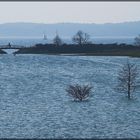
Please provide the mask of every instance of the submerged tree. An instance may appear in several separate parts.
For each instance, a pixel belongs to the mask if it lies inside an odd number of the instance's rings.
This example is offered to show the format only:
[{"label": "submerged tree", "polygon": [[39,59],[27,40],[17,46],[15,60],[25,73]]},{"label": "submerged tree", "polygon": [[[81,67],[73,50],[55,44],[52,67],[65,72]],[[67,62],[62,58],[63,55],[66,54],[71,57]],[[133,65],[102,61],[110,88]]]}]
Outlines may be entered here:
[{"label": "submerged tree", "polygon": [[72,41],[80,46],[81,46],[85,44],[89,44],[92,42],[89,41],[90,37],[87,33],[84,33],[83,31],[79,31],[73,36]]},{"label": "submerged tree", "polygon": [[88,85],[84,85],[82,86],[77,84],[75,85],[69,85],[67,89],[66,90],[68,94],[69,95],[75,99],[73,100],[77,100],[81,101],[87,98],[87,96],[88,98],[91,93],[91,91],[92,87]]},{"label": "submerged tree", "polygon": [[135,39],[135,44],[136,46],[140,46],[140,35],[138,35]]},{"label": "submerged tree", "polygon": [[53,38],[53,43],[57,46],[61,46],[62,45],[62,41],[58,34],[56,32],[56,35],[54,39]]},{"label": "submerged tree", "polygon": [[138,75],[137,66],[134,64],[129,63],[129,61],[127,61],[127,62],[120,70],[118,74],[118,83],[117,87],[118,91],[123,92],[127,94],[128,99],[132,98],[131,97],[132,91],[133,93],[137,86],[137,79]]}]

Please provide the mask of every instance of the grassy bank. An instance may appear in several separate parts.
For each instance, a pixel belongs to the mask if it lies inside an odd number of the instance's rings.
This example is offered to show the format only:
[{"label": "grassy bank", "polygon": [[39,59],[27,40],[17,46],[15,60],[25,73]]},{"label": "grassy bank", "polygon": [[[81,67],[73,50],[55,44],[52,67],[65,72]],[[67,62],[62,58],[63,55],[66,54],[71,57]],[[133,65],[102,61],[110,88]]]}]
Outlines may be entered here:
[{"label": "grassy bank", "polygon": [[19,49],[19,51],[15,53],[18,54],[51,54],[49,55],[54,54],[61,55],[59,54],[66,55],[72,55],[70,54],[77,55],[81,55],[98,56],[125,56],[140,57],[140,46],[129,45],[123,44],[89,44],[81,46],[70,44],[65,44],[61,46],[56,46],[53,44],[44,44],[46,45],[41,44],[37,44],[37,45],[27,48],[23,48]]}]

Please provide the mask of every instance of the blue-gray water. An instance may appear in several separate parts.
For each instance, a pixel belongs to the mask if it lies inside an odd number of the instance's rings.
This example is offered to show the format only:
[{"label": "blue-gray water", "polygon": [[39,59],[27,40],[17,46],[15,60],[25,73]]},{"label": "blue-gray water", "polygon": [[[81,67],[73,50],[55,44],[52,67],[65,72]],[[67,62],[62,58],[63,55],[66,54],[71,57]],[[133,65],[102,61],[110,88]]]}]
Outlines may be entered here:
[{"label": "blue-gray water", "polygon": [[[132,100],[129,101],[125,95],[114,90],[117,80],[118,71],[128,58],[132,62],[136,63],[139,68],[140,66],[140,58],[118,57],[112,57],[78,56],[68,56],[46,55],[0,55],[0,128],[0,138],[140,138],[140,98],[139,92],[135,92]],[[81,102],[74,102],[73,99],[68,96],[65,90],[69,84],[75,84],[73,83],[84,84],[89,84],[93,86],[92,95],[87,101]]]},{"label": "blue-gray water", "polygon": [[[52,40],[54,39],[43,40],[43,38],[0,38],[0,45],[6,45],[10,42],[12,45],[27,46],[27,47],[30,46],[34,45],[38,43],[44,43],[42,44],[48,43],[52,43]],[[134,42],[134,38],[132,37],[97,37],[93,38],[90,40],[94,43],[99,43],[97,44],[101,43],[105,44],[112,43],[116,43],[121,44],[119,43],[133,44]],[[72,39],[62,39],[64,43],[74,43],[70,40]]]}]

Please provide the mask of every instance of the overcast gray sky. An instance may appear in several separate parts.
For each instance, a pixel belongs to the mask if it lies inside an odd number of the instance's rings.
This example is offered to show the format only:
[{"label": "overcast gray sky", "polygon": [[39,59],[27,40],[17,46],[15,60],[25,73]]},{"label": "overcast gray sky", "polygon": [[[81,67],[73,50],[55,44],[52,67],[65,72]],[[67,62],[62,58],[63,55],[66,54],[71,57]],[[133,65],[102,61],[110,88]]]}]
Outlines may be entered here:
[{"label": "overcast gray sky", "polygon": [[0,2],[0,23],[15,22],[25,22],[46,23],[74,22],[89,23],[112,23],[128,21],[136,21],[140,20],[140,2]]}]

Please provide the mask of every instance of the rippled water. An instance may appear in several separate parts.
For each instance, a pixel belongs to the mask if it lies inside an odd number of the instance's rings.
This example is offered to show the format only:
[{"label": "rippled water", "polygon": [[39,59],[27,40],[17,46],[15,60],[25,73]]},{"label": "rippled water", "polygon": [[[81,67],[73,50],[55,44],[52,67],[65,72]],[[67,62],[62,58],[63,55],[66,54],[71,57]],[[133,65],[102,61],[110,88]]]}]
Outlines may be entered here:
[{"label": "rippled water", "polygon": [[[116,78],[118,70],[122,65],[128,59],[140,66],[140,58],[116,57],[69,56],[37,55],[0,55],[0,107],[0,138],[140,138],[139,130],[140,130],[140,93],[134,93],[133,100],[129,101],[122,93],[118,93],[113,90],[116,84]],[[92,96],[87,101],[81,102],[74,102],[67,94],[65,90],[67,85],[76,83],[83,84],[89,84],[94,87]]]}]

